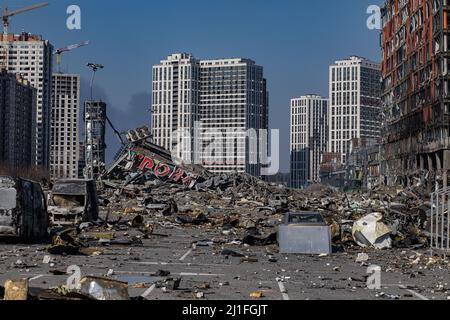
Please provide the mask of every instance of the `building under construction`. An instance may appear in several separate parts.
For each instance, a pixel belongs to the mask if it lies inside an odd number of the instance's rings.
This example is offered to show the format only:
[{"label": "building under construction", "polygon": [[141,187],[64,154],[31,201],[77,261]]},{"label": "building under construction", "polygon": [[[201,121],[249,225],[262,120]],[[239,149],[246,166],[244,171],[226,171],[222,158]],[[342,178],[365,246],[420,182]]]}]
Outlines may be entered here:
[{"label": "building under construction", "polygon": [[383,146],[383,171],[385,175],[385,182],[389,184],[400,183],[407,185],[415,184],[420,181],[427,183],[430,189],[434,187],[436,181],[447,186],[450,166],[449,93],[449,78],[448,71],[450,54],[448,40],[449,29],[448,18],[448,0],[425,0],[421,1],[395,0],[386,0],[382,14],[383,27],[381,41],[383,53],[382,71],[383,79],[383,94],[385,131]]}]

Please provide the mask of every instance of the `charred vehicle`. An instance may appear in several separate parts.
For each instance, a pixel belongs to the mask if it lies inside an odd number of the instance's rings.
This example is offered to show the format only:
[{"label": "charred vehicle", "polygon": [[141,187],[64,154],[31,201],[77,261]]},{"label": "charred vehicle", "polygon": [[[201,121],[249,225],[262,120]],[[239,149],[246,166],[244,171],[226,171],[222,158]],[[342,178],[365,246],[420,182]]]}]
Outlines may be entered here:
[{"label": "charred vehicle", "polygon": [[32,181],[21,179],[17,179],[9,177],[0,177],[0,237],[13,237],[25,241],[34,241],[48,238],[49,219],[45,197],[40,184]]},{"label": "charred vehicle", "polygon": [[99,209],[98,211],[97,193],[95,181],[89,180],[60,180],[55,182],[49,200],[49,204],[48,208],[52,223],[56,225],[60,225],[77,224],[81,222],[90,222],[98,220]]}]

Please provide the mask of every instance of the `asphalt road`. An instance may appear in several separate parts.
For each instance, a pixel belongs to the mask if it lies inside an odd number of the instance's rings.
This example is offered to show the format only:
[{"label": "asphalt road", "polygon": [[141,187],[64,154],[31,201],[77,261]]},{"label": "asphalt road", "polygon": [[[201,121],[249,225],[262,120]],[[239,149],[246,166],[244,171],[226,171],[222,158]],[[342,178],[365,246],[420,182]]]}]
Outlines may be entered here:
[{"label": "asphalt road", "polygon": [[[161,229],[155,231],[168,237],[159,236],[144,240],[144,247],[109,247],[100,249],[103,253],[98,256],[52,256],[52,265],[42,262],[47,254],[45,245],[26,246],[22,245],[0,244],[0,284],[9,279],[29,278],[31,287],[47,288],[59,286],[66,283],[68,275],[52,275],[49,270],[58,270],[64,273],[71,264],[79,266],[83,275],[106,276],[109,270],[112,278],[129,282],[129,291],[131,296],[141,296],[151,300],[196,299],[196,292],[202,292],[206,300],[249,300],[251,292],[260,291],[264,294],[259,300],[375,300],[389,299],[410,300],[447,300],[450,295],[450,266],[448,262],[430,266],[420,264],[413,266],[407,264],[416,254],[429,255],[428,251],[419,252],[405,249],[395,249],[387,251],[366,251],[371,259],[366,263],[355,263],[357,254],[363,251],[359,248],[325,257],[311,256],[283,255],[277,253],[277,247],[246,247],[234,245],[192,246],[192,242],[220,237],[220,231],[207,231],[195,228]],[[182,279],[179,289],[174,291],[161,289],[151,284],[162,279],[152,276],[158,270],[169,271],[173,277]],[[371,290],[367,286],[367,269],[369,264],[381,266],[381,289]],[[238,257],[228,257],[221,254],[223,247],[242,253],[250,258],[245,261]],[[147,283],[144,287],[134,288],[136,283]]]}]

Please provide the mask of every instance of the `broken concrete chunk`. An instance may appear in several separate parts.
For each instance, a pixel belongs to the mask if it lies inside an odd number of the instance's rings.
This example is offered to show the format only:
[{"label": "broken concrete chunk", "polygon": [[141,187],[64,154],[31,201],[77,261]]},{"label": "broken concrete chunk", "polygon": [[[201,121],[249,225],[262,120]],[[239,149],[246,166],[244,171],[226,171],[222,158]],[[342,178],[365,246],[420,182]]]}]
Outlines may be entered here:
[{"label": "broken concrete chunk", "polygon": [[357,257],[356,262],[357,263],[367,262],[369,259],[369,255],[365,253],[359,253]]},{"label": "broken concrete chunk", "polygon": [[22,280],[9,280],[5,282],[5,287],[4,300],[22,301],[26,301],[28,298],[28,282],[27,278]]},{"label": "broken concrete chunk", "polygon": [[179,289],[182,278],[175,278],[177,279],[172,278],[168,278],[160,284],[160,287],[163,287],[169,290],[173,290],[171,291],[177,290]]},{"label": "broken concrete chunk", "polygon": [[254,291],[256,292],[252,292],[250,295],[250,298],[255,299],[259,299],[264,297],[264,293],[261,291]]},{"label": "broken concrete chunk", "polygon": [[43,264],[49,264],[51,261],[51,257],[47,255],[45,256],[44,256],[43,260]]},{"label": "broken concrete chunk", "polygon": [[204,297],[204,293],[202,292],[197,292],[196,294],[195,292],[195,297],[198,299],[203,299]]},{"label": "broken concrete chunk", "polygon": [[256,222],[253,221],[253,220],[247,219],[249,220],[244,220],[239,223],[239,228],[246,229],[252,229],[257,227]]}]

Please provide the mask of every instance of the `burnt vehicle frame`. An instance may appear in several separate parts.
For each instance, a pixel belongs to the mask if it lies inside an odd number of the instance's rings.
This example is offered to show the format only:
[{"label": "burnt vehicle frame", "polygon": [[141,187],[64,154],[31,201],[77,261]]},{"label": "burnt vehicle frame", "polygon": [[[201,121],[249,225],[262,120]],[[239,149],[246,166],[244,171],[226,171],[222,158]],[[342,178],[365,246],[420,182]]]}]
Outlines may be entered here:
[{"label": "burnt vehicle frame", "polygon": [[76,224],[82,222],[93,222],[98,220],[99,215],[98,200],[97,195],[96,182],[92,180],[74,179],[69,179],[65,180],[59,180],[55,182],[49,197],[49,214],[53,225],[63,225]]},{"label": "burnt vehicle frame", "polygon": [[0,177],[0,238],[3,240],[19,240],[25,242],[31,242],[44,240],[48,238],[49,218],[47,207],[46,198],[41,186],[39,183],[33,181],[20,178],[4,177]]}]

